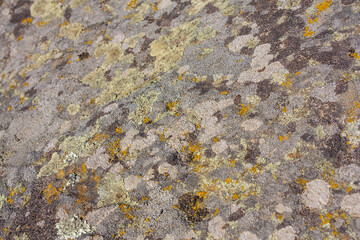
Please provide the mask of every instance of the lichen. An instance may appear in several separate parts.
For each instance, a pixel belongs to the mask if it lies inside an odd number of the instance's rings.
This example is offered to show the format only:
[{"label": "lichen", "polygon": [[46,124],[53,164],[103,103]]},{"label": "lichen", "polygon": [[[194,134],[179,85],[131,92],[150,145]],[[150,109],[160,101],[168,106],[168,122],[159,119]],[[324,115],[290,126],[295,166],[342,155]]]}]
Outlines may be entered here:
[{"label": "lichen", "polygon": [[89,224],[80,217],[78,216],[72,216],[74,217],[64,220],[62,220],[55,224],[58,231],[57,233],[60,238],[61,239],[66,240],[71,239],[75,239],[85,234],[91,233],[92,231]]},{"label": "lichen", "polygon": [[65,10],[60,2],[57,2],[49,0],[37,0],[30,6],[31,15],[35,17],[37,16],[41,17],[44,21],[49,21],[54,19],[55,18],[62,18]]}]

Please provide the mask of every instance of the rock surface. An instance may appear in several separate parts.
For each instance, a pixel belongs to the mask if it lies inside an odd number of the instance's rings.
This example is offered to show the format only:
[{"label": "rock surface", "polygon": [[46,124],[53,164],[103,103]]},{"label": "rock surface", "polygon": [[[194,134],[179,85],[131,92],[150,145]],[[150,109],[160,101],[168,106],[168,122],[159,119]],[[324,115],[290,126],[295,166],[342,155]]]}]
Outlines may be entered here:
[{"label": "rock surface", "polygon": [[101,240],[114,239],[240,239],[244,240],[271,239],[360,239],[360,166],[360,2],[351,0],[48,0],[0,0],[0,239],[57,239]]}]

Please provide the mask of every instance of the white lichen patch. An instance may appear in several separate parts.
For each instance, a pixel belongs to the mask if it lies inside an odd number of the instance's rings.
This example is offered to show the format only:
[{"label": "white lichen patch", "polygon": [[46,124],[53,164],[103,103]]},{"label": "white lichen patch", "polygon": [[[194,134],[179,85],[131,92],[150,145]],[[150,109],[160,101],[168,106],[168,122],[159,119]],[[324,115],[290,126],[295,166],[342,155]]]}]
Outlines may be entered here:
[{"label": "white lichen patch", "polygon": [[[263,44],[256,47],[254,53],[254,57],[252,60],[250,69],[243,72],[239,75],[238,82],[242,83],[247,82],[254,82],[256,83],[269,78],[273,78],[277,79],[279,75],[284,77],[288,72],[280,62],[272,62],[270,65],[269,63],[274,57],[270,52],[271,44]],[[274,81],[283,83],[283,79]]]},{"label": "white lichen patch", "polygon": [[260,128],[263,124],[264,123],[260,120],[255,118],[253,119],[249,119],[244,121],[241,125],[241,127],[243,127],[245,131],[254,131]]},{"label": "white lichen patch", "polygon": [[61,239],[65,240],[70,239],[75,239],[85,234],[91,233],[91,229],[89,224],[88,223],[77,216],[73,216],[72,218],[60,221],[56,223],[56,227],[58,231],[57,233],[60,238]]},{"label": "white lichen patch", "polygon": [[124,179],[124,186],[127,191],[130,191],[136,189],[138,184],[140,183],[142,179],[140,177],[133,175],[131,175],[125,178]]},{"label": "white lichen patch", "polygon": [[293,227],[292,226],[289,226],[282,228],[279,230],[278,229],[277,235],[277,239],[280,240],[295,240],[296,236],[296,233]]},{"label": "white lichen patch", "polygon": [[223,227],[226,223],[220,216],[216,216],[216,217],[209,221],[208,226],[210,236],[216,239],[221,239],[225,236],[226,232],[226,228],[223,228]]},{"label": "white lichen patch", "polygon": [[251,40],[252,36],[252,34],[247,34],[249,35],[242,35],[235,38],[228,46],[229,50],[232,52],[238,52],[244,47],[245,47],[247,42]]},{"label": "white lichen patch", "polygon": [[246,231],[241,233],[239,239],[237,240],[260,240],[258,236],[255,234],[249,231]]},{"label": "white lichen patch", "polygon": [[330,185],[326,182],[320,179],[316,179],[307,183],[306,182],[306,186],[305,190],[302,195],[302,200],[307,207],[314,210],[320,210],[324,208],[328,203],[330,199],[330,191],[329,189]]},{"label": "white lichen patch", "polygon": [[343,210],[347,212],[353,217],[360,217],[360,193],[354,193],[356,194],[346,195],[342,200],[340,205]]}]

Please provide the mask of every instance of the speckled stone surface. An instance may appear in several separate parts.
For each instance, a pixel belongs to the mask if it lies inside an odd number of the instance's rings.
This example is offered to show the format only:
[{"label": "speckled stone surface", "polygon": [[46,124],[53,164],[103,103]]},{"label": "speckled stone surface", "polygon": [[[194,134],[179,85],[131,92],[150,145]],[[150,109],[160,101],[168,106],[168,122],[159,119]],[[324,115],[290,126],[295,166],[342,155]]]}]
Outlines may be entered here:
[{"label": "speckled stone surface", "polygon": [[360,240],[360,1],[356,0],[50,0],[0,0],[0,239],[63,240],[71,239],[88,240],[125,239],[133,240],[222,239],[251,240],[341,239]]}]

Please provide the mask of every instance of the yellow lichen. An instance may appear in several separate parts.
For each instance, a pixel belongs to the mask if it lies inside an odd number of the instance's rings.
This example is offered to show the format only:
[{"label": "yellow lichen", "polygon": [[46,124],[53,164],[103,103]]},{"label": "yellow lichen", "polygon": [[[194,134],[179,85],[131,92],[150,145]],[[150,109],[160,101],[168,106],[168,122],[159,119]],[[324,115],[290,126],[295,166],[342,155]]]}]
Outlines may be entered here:
[{"label": "yellow lichen", "polygon": [[61,26],[59,34],[60,37],[69,37],[67,38],[74,40],[72,41],[76,41],[81,34],[83,30],[83,27],[81,23],[73,23],[69,24],[66,24]]}]

